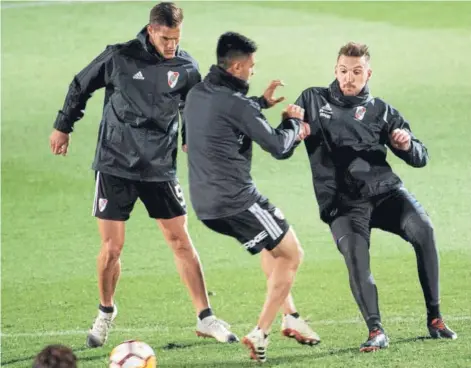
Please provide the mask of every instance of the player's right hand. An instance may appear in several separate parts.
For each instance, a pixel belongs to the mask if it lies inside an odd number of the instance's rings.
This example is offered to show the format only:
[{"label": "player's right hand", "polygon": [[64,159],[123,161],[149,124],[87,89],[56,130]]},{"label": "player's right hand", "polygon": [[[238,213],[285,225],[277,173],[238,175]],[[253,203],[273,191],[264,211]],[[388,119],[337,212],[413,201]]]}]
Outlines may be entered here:
[{"label": "player's right hand", "polygon": [[290,104],[283,110],[282,114],[282,118],[284,119],[293,118],[303,120],[304,118],[304,109],[297,105],[293,104]]},{"label": "player's right hand", "polygon": [[66,156],[68,149],[70,138],[69,139],[69,134],[61,132],[61,131],[54,129],[49,138],[51,151],[55,155],[61,155]]}]

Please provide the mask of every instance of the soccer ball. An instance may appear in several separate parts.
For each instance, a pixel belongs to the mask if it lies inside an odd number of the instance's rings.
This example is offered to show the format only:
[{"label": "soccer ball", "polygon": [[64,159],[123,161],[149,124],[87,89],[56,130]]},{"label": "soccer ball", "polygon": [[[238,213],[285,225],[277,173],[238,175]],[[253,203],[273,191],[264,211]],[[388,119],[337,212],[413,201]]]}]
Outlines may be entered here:
[{"label": "soccer ball", "polygon": [[150,346],[143,342],[135,340],[130,340],[122,343],[113,349],[110,355],[110,361],[109,368],[156,368],[156,357],[154,351]]}]

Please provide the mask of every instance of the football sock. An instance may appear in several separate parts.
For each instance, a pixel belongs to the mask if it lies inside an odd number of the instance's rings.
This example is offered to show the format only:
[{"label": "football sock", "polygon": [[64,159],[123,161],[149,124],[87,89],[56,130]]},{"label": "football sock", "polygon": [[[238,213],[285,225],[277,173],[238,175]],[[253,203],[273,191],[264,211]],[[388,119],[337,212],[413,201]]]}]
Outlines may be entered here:
[{"label": "football sock", "polygon": [[201,311],[198,316],[199,319],[202,320],[205,318],[213,315],[211,308],[208,308]]},{"label": "football sock", "polygon": [[105,313],[113,313],[114,311],[114,306],[108,307],[104,306],[100,304],[99,305],[99,310]]}]

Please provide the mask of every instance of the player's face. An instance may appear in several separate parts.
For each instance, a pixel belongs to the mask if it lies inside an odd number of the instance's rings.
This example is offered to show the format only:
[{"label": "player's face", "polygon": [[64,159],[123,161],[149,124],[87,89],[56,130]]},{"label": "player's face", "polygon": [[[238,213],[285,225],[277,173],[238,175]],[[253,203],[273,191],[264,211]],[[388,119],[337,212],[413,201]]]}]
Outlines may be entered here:
[{"label": "player's face", "polygon": [[255,59],[254,54],[251,54],[248,56],[240,59],[235,62],[234,63],[231,68],[233,69],[232,71],[233,75],[247,82],[249,82],[250,78],[254,75]]},{"label": "player's face", "polygon": [[180,41],[182,24],[178,26],[173,28],[159,25],[149,25],[147,28],[151,43],[152,43],[160,54],[166,59],[170,59],[175,57],[176,50],[178,45]]},{"label": "player's face", "polygon": [[370,68],[369,63],[364,56],[360,57],[353,57],[341,55],[338,60],[335,70],[335,76],[339,83],[342,93],[346,96],[357,96],[365,86],[371,76],[372,72]]}]

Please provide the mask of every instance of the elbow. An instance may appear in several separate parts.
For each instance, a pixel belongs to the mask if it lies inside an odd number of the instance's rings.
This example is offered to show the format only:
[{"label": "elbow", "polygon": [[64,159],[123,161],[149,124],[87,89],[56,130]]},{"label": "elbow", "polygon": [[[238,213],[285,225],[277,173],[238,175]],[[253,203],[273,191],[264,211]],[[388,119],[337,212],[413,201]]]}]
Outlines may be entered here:
[{"label": "elbow", "polygon": [[424,155],[426,156],[422,157],[419,159],[414,160],[410,162],[410,166],[414,167],[415,168],[422,168],[426,166],[429,160],[428,155]]},{"label": "elbow", "polygon": [[293,150],[291,150],[291,151],[279,153],[272,153],[272,157],[273,157],[278,160],[285,160],[289,158],[293,155]]},{"label": "elbow", "polygon": [[425,167],[428,163],[429,159],[428,156],[425,156],[422,160],[421,159],[415,167],[420,168],[421,168]]},{"label": "elbow", "polygon": [[289,158],[293,155],[294,151],[294,147],[289,148],[291,149],[286,149],[286,147],[284,146],[276,146],[278,147],[273,147],[273,149],[271,152],[272,157],[273,157],[278,160],[284,160]]}]

